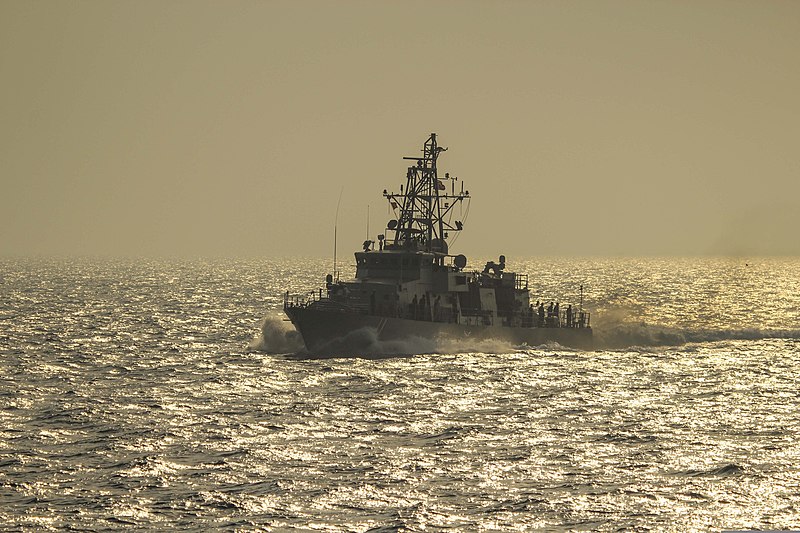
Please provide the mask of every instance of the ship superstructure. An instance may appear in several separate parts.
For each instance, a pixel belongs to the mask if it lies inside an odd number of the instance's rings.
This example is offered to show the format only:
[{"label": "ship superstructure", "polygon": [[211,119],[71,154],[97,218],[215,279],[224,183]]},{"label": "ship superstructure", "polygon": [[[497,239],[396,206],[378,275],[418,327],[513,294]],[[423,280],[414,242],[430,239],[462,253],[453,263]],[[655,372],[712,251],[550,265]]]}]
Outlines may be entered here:
[{"label": "ship superstructure", "polygon": [[462,337],[495,338],[532,345],[554,340],[564,345],[587,347],[592,339],[589,313],[578,307],[531,302],[527,275],[505,271],[505,256],[487,263],[481,271],[467,269],[467,258],[463,255],[450,255],[448,245],[464,227],[464,221],[455,214],[468,214],[471,196],[457,177],[438,176],[437,159],[446,148],[439,147],[436,134],[431,134],[424,144],[421,157],[404,157],[414,163],[407,168],[406,180],[399,193],[383,191],[394,215],[376,241],[365,240],[360,251],[355,253],[356,265],[355,279],[342,281],[336,272],[327,276],[325,287],[300,295],[284,294],[284,310],[302,336],[308,350],[321,355],[355,353],[368,347],[365,339],[394,340],[416,337],[435,339],[439,337]]}]

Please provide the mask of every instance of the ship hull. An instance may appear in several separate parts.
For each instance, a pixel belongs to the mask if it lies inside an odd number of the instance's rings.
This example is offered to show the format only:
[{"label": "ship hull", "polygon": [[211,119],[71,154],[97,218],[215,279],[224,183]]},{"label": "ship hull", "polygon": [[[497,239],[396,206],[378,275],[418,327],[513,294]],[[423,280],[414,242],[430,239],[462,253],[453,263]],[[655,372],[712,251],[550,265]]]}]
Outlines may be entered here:
[{"label": "ship hull", "polygon": [[451,323],[431,322],[344,312],[310,307],[288,307],[285,311],[303,339],[309,354],[325,356],[367,354],[371,353],[394,354],[417,353],[435,349],[437,340],[461,341],[484,340],[490,339],[534,346],[554,341],[563,346],[586,349],[592,347],[592,329],[586,328],[470,326]]}]

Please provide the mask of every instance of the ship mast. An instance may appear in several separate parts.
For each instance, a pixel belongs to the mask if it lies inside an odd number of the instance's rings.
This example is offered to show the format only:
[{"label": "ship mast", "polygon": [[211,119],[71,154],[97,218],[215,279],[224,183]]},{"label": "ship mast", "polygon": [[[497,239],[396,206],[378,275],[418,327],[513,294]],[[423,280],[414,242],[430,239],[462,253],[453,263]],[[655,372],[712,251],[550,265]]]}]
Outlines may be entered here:
[{"label": "ship mast", "polygon": [[452,212],[455,205],[469,198],[469,192],[462,190],[457,194],[453,182],[458,178],[451,178],[447,174],[445,179],[451,181],[449,195],[445,184],[437,175],[437,161],[439,154],[448,149],[438,146],[436,134],[432,133],[424,144],[422,157],[404,157],[403,159],[416,161],[415,165],[408,167],[405,190],[401,187],[401,194],[383,192],[385,197],[389,200],[393,208],[400,208],[400,216],[395,220],[390,220],[387,229],[395,232],[394,239],[388,243],[388,247],[409,249],[448,254],[447,240],[450,232],[460,231],[463,226],[462,220],[451,224]]}]

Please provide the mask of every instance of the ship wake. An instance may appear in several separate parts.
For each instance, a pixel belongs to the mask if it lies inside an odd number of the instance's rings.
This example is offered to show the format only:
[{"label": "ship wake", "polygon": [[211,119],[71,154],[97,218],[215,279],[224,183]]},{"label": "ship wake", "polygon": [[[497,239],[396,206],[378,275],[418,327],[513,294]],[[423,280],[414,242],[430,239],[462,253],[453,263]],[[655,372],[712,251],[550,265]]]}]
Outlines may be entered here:
[{"label": "ship wake", "polygon": [[600,316],[604,317],[594,326],[594,345],[596,349],[624,349],[633,347],[678,346],[689,343],[702,343],[737,340],[787,339],[800,339],[800,330],[794,329],[759,328],[760,327],[723,329],[680,327],[672,327],[631,321],[628,313],[620,309],[606,311]]},{"label": "ship wake", "polygon": [[733,329],[681,329],[655,325],[641,324],[628,324],[607,328],[598,328],[594,329],[595,349],[622,349],[639,346],[678,346],[689,343],[703,343],[733,340],[792,339],[800,339],[800,330],[788,329],[765,329],[755,328]]}]

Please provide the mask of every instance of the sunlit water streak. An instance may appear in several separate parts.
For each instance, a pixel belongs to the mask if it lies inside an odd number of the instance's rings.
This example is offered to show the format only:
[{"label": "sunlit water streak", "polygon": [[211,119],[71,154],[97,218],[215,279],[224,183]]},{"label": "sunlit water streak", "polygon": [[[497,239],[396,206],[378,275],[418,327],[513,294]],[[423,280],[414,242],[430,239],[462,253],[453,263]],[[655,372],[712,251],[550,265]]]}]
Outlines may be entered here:
[{"label": "sunlit water streak", "polygon": [[730,528],[794,529],[800,525],[800,418],[797,371],[800,360],[800,260],[640,259],[578,261],[580,275],[565,260],[541,259],[514,265],[532,276],[534,298],[578,302],[581,283],[597,331],[598,349],[586,352],[553,346],[514,347],[492,342],[477,346],[436,345],[426,354],[384,358],[314,359],[297,352],[297,341],[277,317],[283,290],[300,291],[317,284],[325,275],[328,261],[119,262],[6,260],[0,264],[0,521],[7,528],[276,529],[365,530],[595,530],[642,529],[678,531]]}]

